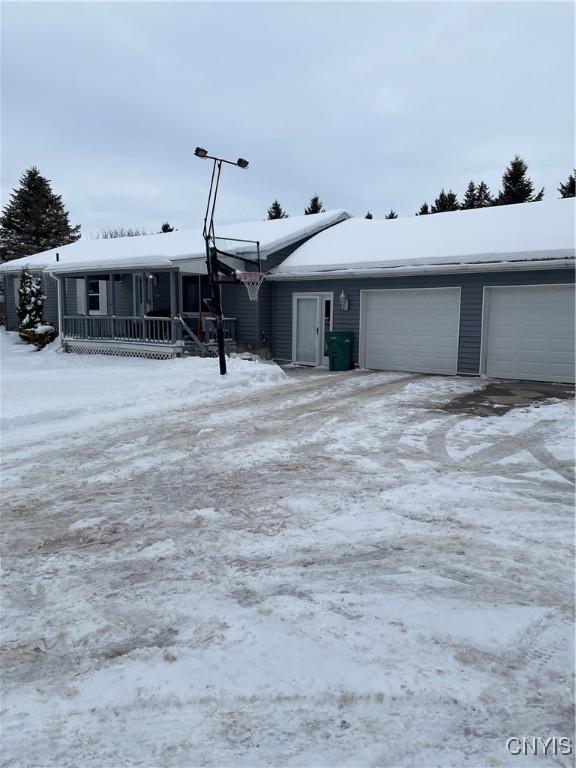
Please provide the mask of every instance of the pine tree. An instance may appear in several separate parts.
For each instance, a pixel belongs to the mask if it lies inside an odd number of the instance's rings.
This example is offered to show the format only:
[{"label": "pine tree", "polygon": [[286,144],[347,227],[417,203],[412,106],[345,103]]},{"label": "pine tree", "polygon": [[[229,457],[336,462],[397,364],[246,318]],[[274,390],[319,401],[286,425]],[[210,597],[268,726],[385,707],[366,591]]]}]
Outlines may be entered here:
[{"label": "pine tree", "polygon": [[428,204],[425,202],[426,203],[422,204],[419,210],[416,214],[418,216],[425,215],[429,215],[430,211]]},{"label": "pine tree", "polygon": [[19,320],[19,332],[32,330],[38,325],[42,324],[44,303],[45,297],[42,291],[42,281],[40,277],[33,276],[27,269],[23,269],[20,275],[20,280],[18,292],[18,301],[17,312]]},{"label": "pine tree", "polygon": [[161,229],[159,233],[169,233],[175,231],[175,228],[171,226],[168,222],[166,222],[161,225]]},{"label": "pine tree", "polygon": [[464,210],[487,207],[493,205],[493,201],[488,186],[482,181],[477,186],[472,179],[469,183],[462,201],[460,208]]},{"label": "pine tree", "polygon": [[288,214],[284,210],[276,198],[273,203],[270,207],[267,212],[267,219],[270,220],[280,219],[287,218]]},{"label": "pine tree", "polygon": [[542,200],[545,192],[543,187],[538,194],[534,194],[534,186],[532,181],[527,175],[528,166],[517,154],[506,168],[502,178],[502,188],[496,199],[496,204],[502,205],[538,201]]},{"label": "pine tree", "polygon": [[558,189],[560,193],[561,198],[568,198],[576,196],[576,168],[574,172],[569,175],[568,179],[565,183],[561,183]]},{"label": "pine tree", "polygon": [[473,209],[477,207],[476,203],[477,201],[477,188],[475,183],[472,179],[468,185],[465,192],[461,205],[461,209]]},{"label": "pine tree", "polygon": [[397,213],[392,209],[391,209],[389,213],[385,216],[385,219],[389,220],[392,219],[397,219],[398,217]]},{"label": "pine tree", "polygon": [[441,192],[434,202],[431,209],[431,214],[459,210],[460,207],[455,193],[451,189],[446,193],[442,188]]},{"label": "pine tree", "polygon": [[320,200],[318,195],[313,195],[307,207],[305,208],[304,213],[306,215],[316,214],[321,212],[325,212],[322,201]]},{"label": "pine tree", "polygon": [[366,219],[373,219],[373,216],[371,212],[369,210],[364,217]]},{"label": "pine tree", "polygon": [[488,186],[485,182],[481,181],[477,188],[476,197],[477,208],[481,208],[493,206],[495,203],[491,193]]},{"label": "pine tree", "polygon": [[0,261],[6,261],[30,255],[74,242],[80,238],[80,225],[74,226],[70,225],[68,212],[64,208],[61,197],[52,191],[49,180],[43,177],[35,166],[24,171],[19,181],[20,186],[12,191],[10,199],[4,208],[0,217]]}]

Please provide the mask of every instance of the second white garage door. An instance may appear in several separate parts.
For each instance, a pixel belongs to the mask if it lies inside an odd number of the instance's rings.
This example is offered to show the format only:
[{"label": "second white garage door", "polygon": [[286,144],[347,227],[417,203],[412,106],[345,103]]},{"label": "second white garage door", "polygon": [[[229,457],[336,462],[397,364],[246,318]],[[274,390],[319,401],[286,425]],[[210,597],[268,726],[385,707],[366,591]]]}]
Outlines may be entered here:
[{"label": "second white garage door", "polygon": [[485,323],[483,342],[486,375],[490,377],[559,382],[574,382],[575,334],[574,286],[570,285],[541,285],[514,287],[491,287],[485,289],[484,307]]},{"label": "second white garage door", "polygon": [[441,288],[433,289],[362,291],[362,327],[361,349],[364,353],[361,363],[365,368],[430,373],[455,374],[457,369],[457,354],[459,327],[460,288]]}]

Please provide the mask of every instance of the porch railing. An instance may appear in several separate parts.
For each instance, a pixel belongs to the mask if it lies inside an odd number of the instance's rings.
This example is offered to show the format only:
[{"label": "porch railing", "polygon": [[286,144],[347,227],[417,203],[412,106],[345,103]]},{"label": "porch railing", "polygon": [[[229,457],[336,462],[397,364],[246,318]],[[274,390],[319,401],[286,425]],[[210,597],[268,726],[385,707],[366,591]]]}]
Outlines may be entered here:
[{"label": "porch railing", "polygon": [[[155,343],[174,343],[183,337],[181,322],[176,318],[121,316],[68,315],[63,318],[64,336],[68,338],[95,340],[137,341]],[[211,317],[203,316],[201,321],[202,329],[199,335],[204,343],[214,342],[216,338],[215,322]],[[236,341],[236,318],[223,318],[225,341]],[[196,334],[197,333],[198,313],[188,313],[182,316]]]},{"label": "porch railing", "polygon": [[[202,322],[203,336],[205,343],[215,342],[217,337],[216,334],[216,325],[215,320],[211,317],[203,317]],[[226,341],[236,341],[236,318],[223,318],[223,323],[224,337]]]},{"label": "porch railing", "polygon": [[64,317],[64,336],[71,338],[94,340],[113,340],[138,341],[156,343],[173,343],[177,340],[175,322],[172,318],[117,316],[92,316],[76,315]]}]

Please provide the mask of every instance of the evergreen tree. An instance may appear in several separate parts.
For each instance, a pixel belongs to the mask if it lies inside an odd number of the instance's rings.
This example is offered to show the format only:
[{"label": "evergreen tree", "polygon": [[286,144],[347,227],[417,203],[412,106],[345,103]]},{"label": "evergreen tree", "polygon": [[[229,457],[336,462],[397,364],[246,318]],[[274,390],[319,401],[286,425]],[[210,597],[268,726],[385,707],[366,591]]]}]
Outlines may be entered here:
[{"label": "evergreen tree", "polygon": [[425,202],[426,203],[422,204],[419,210],[416,214],[418,216],[425,215],[429,215],[430,211],[428,204]]},{"label": "evergreen tree", "polygon": [[489,207],[495,205],[494,200],[488,186],[485,182],[481,181],[477,188],[476,197],[477,208]]},{"label": "evergreen tree", "polygon": [[40,277],[33,276],[25,267],[20,274],[20,280],[18,292],[18,302],[17,311],[19,322],[19,332],[30,331],[42,324],[44,303],[45,297],[42,291],[42,281]]},{"label": "evergreen tree", "polygon": [[267,212],[267,219],[270,220],[280,219],[287,218],[288,214],[284,210],[276,198],[273,203],[270,207]]},{"label": "evergreen tree", "polygon": [[385,216],[385,219],[389,220],[392,219],[397,219],[398,217],[397,213],[392,209],[391,209],[389,213]]},{"label": "evergreen tree", "polygon": [[451,189],[446,193],[443,188],[440,194],[434,202],[431,209],[431,213],[435,213],[453,211],[459,210],[460,207],[455,193]]},{"label": "evergreen tree", "polygon": [[49,180],[43,177],[34,165],[24,172],[19,181],[20,186],[12,191],[10,199],[4,208],[0,217],[0,261],[6,261],[30,255],[74,242],[80,238],[80,225],[74,226],[70,225],[68,212],[64,208],[61,197],[52,191]]},{"label": "evergreen tree", "polygon": [[373,216],[371,212],[369,210],[364,217],[366,219],[373,219]]},{"label": "evergreen tree", "polygon": [[161,225],[161,229],[159,233],[167,233],[175,231],[175,228],[171,226],[168,222],[166,222]]},{"label": "evergreen tree", "polygon": [[460,208],[464,210],[487,207],[493,205],[493,201],[488,186],[482,181],[477,186],[472,179],[469,183],[462,201]]},{"label": "evergreen tree", "polygon": [[477,188],[475,183],[472,179],[468,185],[465,192],[461,205],[461,209],[473,209],[477,207],[476,203],[477,201]]},{"label": "evergreen tree", "polygon": [[538,201],[542,200],[544,193],[543,187],[538,194],[534,194],[534,186],[532,181],[527,175],[527,165],[517,154],[506,168],[502,178],[502,187],[496,199],[496,204],[502,205]]},{"label": "evergreen tree", "polygon": [[569,175],[568,179],[565,183],[561,183],[558,189],[560,193],[561,198],[566,198],[575,197],[576,193],[576,168],[574,172]]},{"label": "evergreen tree", "polygon": [[304,211],[305,215],[316,214],[321,212],[325,212],[322,201],[320,200],[318,195],[313,195],[308,205]]}]

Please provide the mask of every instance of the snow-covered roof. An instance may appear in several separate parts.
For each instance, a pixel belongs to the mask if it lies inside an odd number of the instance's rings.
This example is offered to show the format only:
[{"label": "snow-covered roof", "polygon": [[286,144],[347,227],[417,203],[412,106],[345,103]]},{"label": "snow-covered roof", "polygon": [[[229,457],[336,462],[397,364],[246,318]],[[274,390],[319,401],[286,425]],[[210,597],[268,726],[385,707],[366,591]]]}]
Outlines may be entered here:
[{"label": "snow-covered roof", "polygon": [[[176,262],[205,257],[205,246],[201,229],[187,229],[167,233],[108,239],[80,239],[75,243],[7,262],[0,266],[0,271],[16,271],[26,267],[39,270],[47,269],[53,272],[64,272],[105,269],[173,266]],[[352,215],[342,209],[312,215],[292,217],[284,219],[240,223],[214,227],[217,238],[235,238],[260,242],[260,256],[264,259],[272,253],[332,225],[348,219]],[[218,246],[228,252],[248,258],[255,257],[256,244],[218,240]]]},{"label": "snow-covered roof", "polygon": [[270,274],[274,279],[323,275],[331,276],[351,274],[399,274],[409,271],[439,271],[479,268],[486,269],[489,263],[531,262],[532,267],[541,261],[552,262],[575,258],[575,199],[564,199],[384,220],[353,218],[316,236],[302,245]]}]

